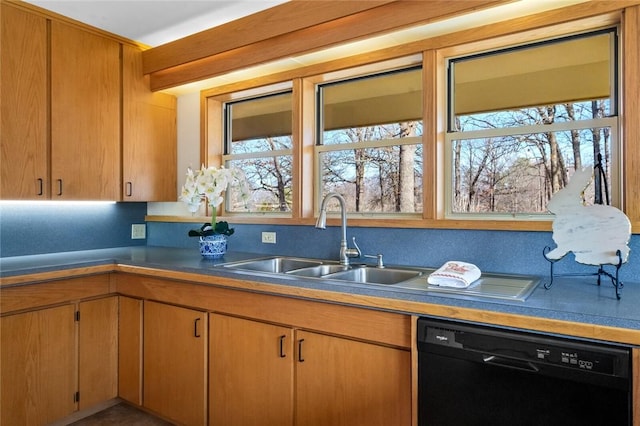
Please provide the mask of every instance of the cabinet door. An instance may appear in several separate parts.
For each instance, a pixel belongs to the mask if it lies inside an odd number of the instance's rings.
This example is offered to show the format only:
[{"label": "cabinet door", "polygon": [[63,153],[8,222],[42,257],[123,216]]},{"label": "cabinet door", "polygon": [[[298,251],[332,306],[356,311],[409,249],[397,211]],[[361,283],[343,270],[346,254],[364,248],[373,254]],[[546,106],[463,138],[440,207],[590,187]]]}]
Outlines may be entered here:
[{"label": "cabinet door", "polygon": [[47,111],[47,31],[45,18],[17,9],[2,1],[0,17],[1,21],[0,50],[2,59],[0,63],[0,85],[2,89],[2,101],[0,107],[1,124],[0,141],[0,199],[46,199],[49,195],[48,164]]},{"label": "cabinet door", "polygon": [[118,396],[123,399],[137,405],[142,405],[142,326],[143,322],[142,313],[142,300],[120,296],[119,298],[118,355]]},{"label": "cabinet door", "polygon": [[175,96],[157,92],[151,92],[149,86],[149,76],[144,76],[142,69],[142,52],[135,47],[123,45],[123,151],[122,156],[123,178],[123,201],[175,201],[177,197],[177,163],[176,100]]},{"label": "cabinet door", "polygon": [[202,312],[155,302],[144,301],[144,393],[143,398],[145,407],[181,424],[188,425],[202,425],[206,423],[207,323],[207,315]]},{"label": "cabinet door", "polygon": [[0,368],[0,384],[0,425],[45,425],[69,415],[76,409],[75,396],[77,382],[76,369],[76,340],[75,309],[74,305],[66,305],[58,307],[34,311],[0,318]]},{"label": "cabinet door", "polygon": [[293,425],[293,331],[289,328],[216,314],[210,314],[210,364],[209,395],[210,425],[214,426]]},{"label": "cabinet door", "polygon": [[83,302],[79,304],[79,393],[79,409],[81,410],[111,399],[117,397],[118,353],[118,337],[117,333],[118,315],[118,298],[114,296],[95,300]]},{"label": "cabinet door", "polygon": [[121,162],[120,139],[120,43],[57,21],[51,21],[51,153],[52,199],[89,200],[120,200],[120,166]]},{"label": "cabinet door", "polygon": [[392,348],[314,333],[297,331],[296,338],[298,349],[296,360],[296,426],[318,426],[322,425],[343,426],[366,426],[411,425],[411,368],[409,351]]}]

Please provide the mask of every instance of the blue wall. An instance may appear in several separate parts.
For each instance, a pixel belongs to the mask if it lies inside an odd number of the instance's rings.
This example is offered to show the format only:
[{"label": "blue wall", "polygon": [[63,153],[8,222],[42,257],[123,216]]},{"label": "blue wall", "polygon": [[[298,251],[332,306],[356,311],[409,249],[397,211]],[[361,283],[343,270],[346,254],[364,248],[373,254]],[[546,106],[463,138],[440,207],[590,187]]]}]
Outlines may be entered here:
[{"label": "blue wall", "polygon": [[[541,254],[545,246],[555,247],[550,232],[497,231],[357,228],[348,229],[348,239],[355,237],[364,254],[382,253],[386,264],[438,267],[448,260],[469,261],[479,266],[481,270],[490,272],[549,275],[549,264]],[[234,225],[235,233],[229,240],[229,250],[258,253],[337,259],[341,234],[339,227],[328,227],[323,231],[310,226]],[[188,230],[197,227],[192,223],[176,223],[148,222],[147,227],[148,245],[192,248],[197,254],[198,240],[187,236]],[[631,241],[631,253],[628,262],[620,269],[620,280],[640,281],[640,235],[633,235]],[[555,273],[591,273],[597,271],[594,267],[577,264],[570,253],[555,265]],[[261,244],[261,231],[272,231],[277,233],[277,244]]]},{"label": "blue wall", "polygon": [[145,240],[131,240],[131,223],[144,223],[146,212],[146,203],[85,204],[75,203],[4,203],[0,204],[0,257],[107,248],[147,244]]}]

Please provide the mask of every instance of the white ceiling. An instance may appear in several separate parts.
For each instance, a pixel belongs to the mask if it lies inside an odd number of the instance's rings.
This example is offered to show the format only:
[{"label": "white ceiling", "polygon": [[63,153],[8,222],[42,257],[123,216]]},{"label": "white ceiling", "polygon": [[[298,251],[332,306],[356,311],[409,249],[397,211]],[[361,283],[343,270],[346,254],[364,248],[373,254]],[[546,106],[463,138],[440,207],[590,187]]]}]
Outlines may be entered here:
[{"label": "white ceiling", "polygon": [[153,47],[196,33],[286,2],[287,0],[189,0],[182,1],[170,0],[26,0],[27,2],[90,25]]}]

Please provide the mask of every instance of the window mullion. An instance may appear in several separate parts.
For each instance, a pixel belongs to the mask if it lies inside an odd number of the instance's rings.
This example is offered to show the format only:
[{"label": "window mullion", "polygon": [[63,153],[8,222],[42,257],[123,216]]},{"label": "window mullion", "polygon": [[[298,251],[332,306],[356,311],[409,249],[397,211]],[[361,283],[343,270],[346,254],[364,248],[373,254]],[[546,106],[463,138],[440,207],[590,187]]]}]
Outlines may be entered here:
[{"label": "window mullion", "polygon": [[403,145],[414,145],[422,143],[422,136],[416,136],[414,137],[408,137],[393,139],[385,139],[369,141],[344,143],[345,144],[319,145],[316,146],[316,152],[340,151],[343,150],[376,148],[383,147]]},{"label": "window mullion", "polygon": [[257,152],[253,152],[237,154],[227,154],[222,156],[224,162],[235,160],[249,159],[266,158],[288,155],[292,155],[293,150],[289,149],[280,150]]},{"label": "window mullion", "polygon": [[449,132],[446,136],[448,140],[469,139],[476,139],[538,133],[579,130],[594,128],[611,127],[616,125],[617,121],[617,117],[606,117],[597,119],[568,122],[558,122],[550,124],[544,124],[516,127],[495,128],[469,131]]}]

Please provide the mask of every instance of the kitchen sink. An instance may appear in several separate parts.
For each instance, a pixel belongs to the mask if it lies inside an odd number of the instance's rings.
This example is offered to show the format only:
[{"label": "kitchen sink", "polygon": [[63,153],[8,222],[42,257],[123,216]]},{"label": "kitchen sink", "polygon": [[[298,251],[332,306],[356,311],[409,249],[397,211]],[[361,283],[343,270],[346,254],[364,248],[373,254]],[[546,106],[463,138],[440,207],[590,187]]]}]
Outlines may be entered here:
[{"label": "kitchen sink", "polygon": [[222,267],[259,274],[272,274],[284,277],[321,280],[325,283],[344,283],[382,285],[400,289],[405,289],[435,294],[485,298],[518,301],[524,301],[535,289],[540,281],[539,277],[531,276],[483,273],[482,277],[466,288],[441,287],[428,284],[427,277],[436,269],[415,267],[390,267],[382,268],[361,264],[355,264],[348,266],[341,265],[337,261],[281,256],[275,256],[228,263],[219,265]]},{"label": "kitchen sink", "polygon": [[319,265],[322,265],[322,261],[287,257],[272,257],[274,258],[259,259],[223,264],[222,266],[233,269],[237,269],[271,273],[286,273],[293,270],[307,268]]},{"label": "kitchen sink", "polygon": [[421,276],[422,272],[413,270],[367,267],[355,267],[355,268],[340,272],[333,273],[326,276],[324,278],[362,283],[367,283],[389,285],[394,285]]},{"label": "kitchen sink", "polygon": [[423,271],[411,269],[385,268],[377,268],[372,266],[362,265],[345,266],[336,262],[311,259],[280,256],[266,258],[254,259],[220,265],[226,268],[258,272],[320,279],[345,281],[357,283],[365,283],[391,285],[403,282],[421,276]]},{"label": "kitchen sink", "polygon": [[250,271],[320,279],[346,281],[356,283],[393,285],[421,276],[422,272],[417,270],[388,268],[380,268],[364,265],[345,266],[335,262],[282,256],[235,262],[221,265],[226,268]]},{"label": "kitchen sink", "polygon": [[307,267],[301,269],[291,270],[286,273],[289,275],[293,275],[306,277],[319,278],[324,277],[328,275],[343,271],[348,271],[346,267],[342,265],[336,264],[322,264],[317,266]]}]

